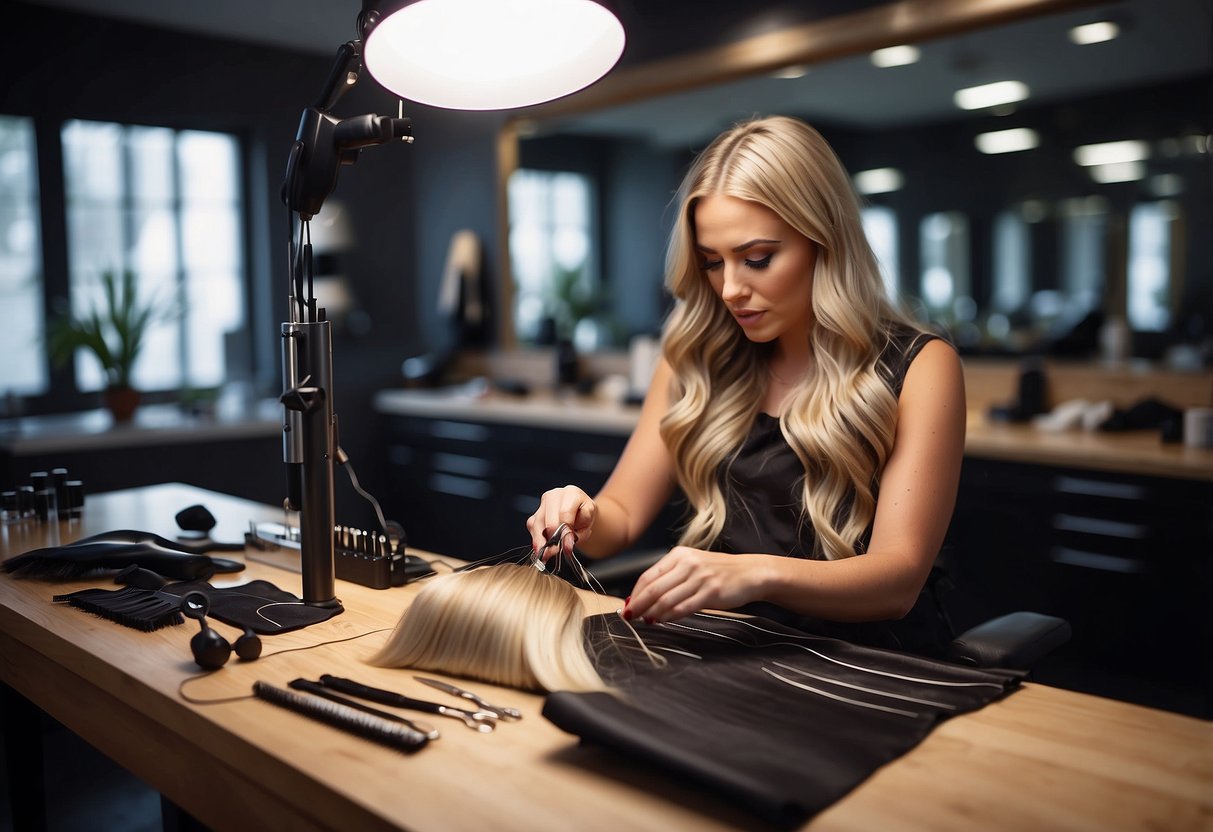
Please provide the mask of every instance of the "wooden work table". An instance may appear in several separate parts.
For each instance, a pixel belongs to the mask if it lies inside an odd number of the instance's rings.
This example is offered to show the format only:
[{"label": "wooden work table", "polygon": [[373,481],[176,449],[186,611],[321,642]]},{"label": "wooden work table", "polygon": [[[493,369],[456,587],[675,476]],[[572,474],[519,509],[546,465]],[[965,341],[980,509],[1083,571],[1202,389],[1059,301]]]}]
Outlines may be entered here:
[{"label": "wooden work table", "polygon": [[[104,583],[97,580],[64,584],[0,577],[0,679],[208,826],[218,829],[605,830],[719,830],[764,828],[715,796],[675,782],[661,771],[579,743],[540,717],[541,697],[479,683],[467,684],[489,699],[520,708],[525,717],[485,735],[437,717],[443,737],[409,757],[251,698],[219,704],[191,704],[178,693],[183,681],[199,676],[187,646],[195,624],[142,633],[50,601],[52,595]],[[1213,821],[1213,725],[1200,720],[1030,683],[1004,700],[944,723],[910,754],[887,766],[806,826],[815,830],[924,829],[1209,829]],[[381,644],[416,590],[416,585],[383,591],[337,582],[345,613],[304,630],[266,638],[261,660],[236,663],[185,684],[190,697],[215,700],[249,694],[255,679],[285,687],[292,678],[333,673],[431,700],[436,696],[404,670],[369,667],[361,660]],[[173,536],[176,511],[202,502],[217,516],[216,540],[238,540],[251,519],[276,520],[279,511],[219,494],[175,484],[90,496],[83,522],[59,528],[61,541],[123,527]],[[234,584],[261,577],[296,595],[301,589],[295,571],[249,559],[247,571],[214,584]],[[46,529],[7,526],[0,541],[0,558],[42,544]],[[595,611],[613,608],[614,600],[586,598]],[[229,639],[234,629],[214,624]]]}]

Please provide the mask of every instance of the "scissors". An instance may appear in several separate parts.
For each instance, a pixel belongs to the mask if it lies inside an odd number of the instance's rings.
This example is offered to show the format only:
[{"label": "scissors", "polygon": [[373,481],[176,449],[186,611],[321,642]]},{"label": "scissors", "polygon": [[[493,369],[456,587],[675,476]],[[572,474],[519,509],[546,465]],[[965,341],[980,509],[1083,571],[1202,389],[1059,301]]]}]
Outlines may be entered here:
[{"label": "scissors", "polygon": [[543,559],[543,555],[549,548],[561,546],[564,536],[571,531],[567,523],[561,523],[554,532],[547,540],[542,548],[532,553],[531,558],[531,564],[540,571],[546,571],[546,565]]}]

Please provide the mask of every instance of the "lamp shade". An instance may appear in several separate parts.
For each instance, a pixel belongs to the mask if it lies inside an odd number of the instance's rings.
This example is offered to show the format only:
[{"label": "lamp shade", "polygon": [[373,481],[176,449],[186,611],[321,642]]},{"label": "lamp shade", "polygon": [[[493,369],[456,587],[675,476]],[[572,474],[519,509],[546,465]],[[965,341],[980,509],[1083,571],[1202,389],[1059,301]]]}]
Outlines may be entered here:
[{"label": "lamp shade", "polygon": [[596,0],[418,0],[383,15],[364,37],[363,64],[375,81],[404,99],[444,108],[467,110],[507,109],[531,105],[570,94],[598,80],[617,63],[626,41],[622,25],[612,12]]}]

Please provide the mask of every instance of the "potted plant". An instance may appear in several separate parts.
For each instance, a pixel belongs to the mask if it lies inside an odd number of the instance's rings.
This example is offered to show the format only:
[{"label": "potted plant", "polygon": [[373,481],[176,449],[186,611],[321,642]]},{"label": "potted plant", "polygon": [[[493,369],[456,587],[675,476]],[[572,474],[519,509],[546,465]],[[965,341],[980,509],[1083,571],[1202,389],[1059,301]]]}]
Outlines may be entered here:
[{"label": "potted plant", "polygon": [[79,317],[62,316],[52,324],[49,334],[49,347],[52,360],[58,365],[63,366],[81,349],[91,352],[99,363],[106,377],[106,386],[103,397],[116,422],[130,421],[139,403],[139,393],[131,384],[132,371],[142,349],[148,328],[168,310],[155,303],[143,304],[138,300],[136,274],[126,269],[119,277],[114,271],[104,271],[101,276],[103,303],[94,305],[87,314]]}]

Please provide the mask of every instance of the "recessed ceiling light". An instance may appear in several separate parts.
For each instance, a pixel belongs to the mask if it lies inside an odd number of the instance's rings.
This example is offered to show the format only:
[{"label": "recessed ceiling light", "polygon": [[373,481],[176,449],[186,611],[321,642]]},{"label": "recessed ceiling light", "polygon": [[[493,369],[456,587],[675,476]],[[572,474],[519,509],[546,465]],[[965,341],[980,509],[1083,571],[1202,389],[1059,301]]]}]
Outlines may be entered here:
[{"label": "recessed ceiling light", "polygon": [[1113,21],[1099,21],[1083,25],[1075,26],[1069,30],[1069,37],[1072,42],[1079,45],[1088,45],[1108,41],[1117,37],[1119,33],[1119,26]]},{"label": "recessed ceiling light", "polygon": [[788,66],[771,73],[771,77],[779,79],[783,79],[792,80],[804,77],[808,72],[808,68],[802,64]]},{"label": "recessed ceiling light", "polygon": [[861,171],[855,174],[853,178],[856,189],[859,193],[867,195],[892,192],[902,189],[904,182],[904,176],[899,169],[886,167]]},{"label": "recessed ceiling light", "polygon": [[954,95],[954,104],[964,110],[974,110],[1008,104],[1024,100],[1029,97],[1029,89],[1026,84],[1018,81],[1003,81],[957,90]]},{"label": "recessed ceiling light", "polygon": [[870,60],[875,66],[883,68],[901,66],[916,63],[920,58],[920,50],[914,45],[898,45],[876,50],[870,53]]},{"label": "recessed ceiling light", "polygon": [[1014,128],[1005,130],[983,133],[976,136],[974,141],[978,150],[987,154],[997,154],[1022,151],[1032,149],[1039,145],[1039,136],[1034,130],[1027,128]]},{"label": "recessed ceiling light", "polygon": [[1089,172],[1093,180],[1102,184],[1133,181],[1143,179],[1145,175],[1145,165],[1140,161],[1125,161],[1090,166]]},{"label": "recessed ceiling light", "polygon": [[1076,163],[1083,166],[1091,166],[1138,162],[1149,158],[1149,148],[1146,142],[1134,140],[1127,140],[1086,145],[1078,147],[1074,150],[1073,157]]},{"label": "recessed ceiling light", "polygon": [[1152,195],[1161,198],[1174,197],[1183,193],[1185,189],[1185,183],[1183,177],[1173,173],[1153,175],[1148,181],[1148,187]]}]

